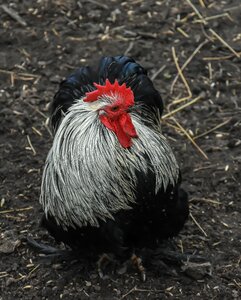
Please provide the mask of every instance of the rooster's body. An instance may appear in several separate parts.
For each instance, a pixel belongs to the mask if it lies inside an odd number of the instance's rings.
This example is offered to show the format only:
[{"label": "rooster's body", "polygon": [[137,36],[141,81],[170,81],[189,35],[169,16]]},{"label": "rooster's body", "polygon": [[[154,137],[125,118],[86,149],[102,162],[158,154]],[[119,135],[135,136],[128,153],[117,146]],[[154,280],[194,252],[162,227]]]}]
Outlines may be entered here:
[{"label": "rooster's body", "polygon": [[62,82],[52,104],[51,120],[54,131],[54,138],[53,145],[48,155],[43,176],[40,201],[45,211],[42,223],[56,239],[83,253],[96,253],[111,252],[121,256],[128,249],[139,247],[152,247],[157,241],[177,235],[182,228],[188,216],[188,206],[186,193],[180,189],[181,177],[178,165],[171,149],[161,132],[160,123],[160,117],[163,107],[162,100],[143,68],[130,58],[120,56],[103,58],[100,62],[98,70],[85,67],[81,68]]}]

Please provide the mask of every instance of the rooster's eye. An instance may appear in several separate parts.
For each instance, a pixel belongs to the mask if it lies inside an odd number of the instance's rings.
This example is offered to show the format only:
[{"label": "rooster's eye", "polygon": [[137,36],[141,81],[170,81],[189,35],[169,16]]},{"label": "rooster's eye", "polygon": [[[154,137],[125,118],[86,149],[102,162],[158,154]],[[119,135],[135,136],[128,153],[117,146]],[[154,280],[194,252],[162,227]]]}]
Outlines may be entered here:
[{"label": "rooster's eye", "polygon": [[116,112],[119,108],[119,106],[115,105],[114,107],[113,105],[110,109],[111,111]]}]

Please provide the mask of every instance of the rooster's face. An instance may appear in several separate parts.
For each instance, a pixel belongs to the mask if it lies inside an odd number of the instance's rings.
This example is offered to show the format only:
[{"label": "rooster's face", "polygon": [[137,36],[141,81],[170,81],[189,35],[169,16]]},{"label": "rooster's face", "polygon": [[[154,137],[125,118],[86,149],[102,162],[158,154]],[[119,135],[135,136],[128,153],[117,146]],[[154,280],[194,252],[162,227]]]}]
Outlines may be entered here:
[{"label": "rooster's face", "polygon": [[99,118],[103,125],[115,133],[122,147],[129,148],[132,144],[132,138],[137,138],[137,133],[133,124],[131,118],[129,111],[130,107],[134,106],[134,95],[131,89],[127,88],[125,84],[119,85],[117,79],[112,85],[107,78],[105,85],[94,84],[97,89],[93,91],[86,94],[85,102],[103,101],[103,105],[100,104],[101,107],[97,109],[98,115],[99,113]]}]

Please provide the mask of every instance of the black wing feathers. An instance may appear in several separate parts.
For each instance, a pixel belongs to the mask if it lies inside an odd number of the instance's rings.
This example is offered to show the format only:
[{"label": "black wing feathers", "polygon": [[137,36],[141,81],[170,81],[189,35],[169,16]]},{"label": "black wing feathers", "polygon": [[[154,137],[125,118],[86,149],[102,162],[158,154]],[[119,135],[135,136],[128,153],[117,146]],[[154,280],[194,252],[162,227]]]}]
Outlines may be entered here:
[{"label": "black wing feathers", "polygon": [[94,89],[93,83],[95,80],[95,74],[90,67],[81,67],[74,73],[61,82],[60,87],[58,91],[55,95],[51,107],[51,121],[53,128],[56,128],[61,118],[62,113],[66,113],[68,109],[73,103],[77,99],[79,99],[84,96],[86,92]]},{"label": "black wing feathers", "polygon": [[63,81],[61,82],[60,87],[54,98],[51,108],[51,120],[53,128],[57,128],[61,119],[62,113],[66,113],[68,109],[76,99],[79,99],[85,95],[85,93],[95,89],[93,82],[104,84],[107,78],[112,83],[117,79],[120,84],[124,83],[133,90],[136,102],[141,102],[150,107],[155,107],[159,109],[161,116],[163,109],[163,105],[161,97],[158,91],[154,87],[152,82],[147,75],[147,71],[137,63],[136,63],[134,59],[124,56],[117,56],[115,57],[103,57],[100,61],[97,71],[93,68],[87,67],[81,67]]}]

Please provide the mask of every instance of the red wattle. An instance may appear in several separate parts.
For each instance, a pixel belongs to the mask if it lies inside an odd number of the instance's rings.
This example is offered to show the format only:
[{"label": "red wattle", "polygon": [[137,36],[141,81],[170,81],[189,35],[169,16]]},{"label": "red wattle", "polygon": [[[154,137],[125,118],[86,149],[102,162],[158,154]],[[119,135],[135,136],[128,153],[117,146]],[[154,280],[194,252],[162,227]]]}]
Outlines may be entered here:
[{"label": "red wattle", "polygon": [[100,115],[99,117],[103,125],[104,125],[109,129],[115,132],[116,131],[115,127],[113,123],[114,123],[113,120],[112,120],[105,115]]},{"label": "red wattle", "polygon": [[116,127],[117,131],[116,130],[116,135],[122,147],[127,148],[129,148],[132,144],[131,138],[128,134],[127,135],[124,131],[120,124],[121,123],[116,123]]},{"label": "red wattle", "polygon": [[125,133],[131,137],[137,137],[137,133],[131,119],[130,115],[126,113],[127,114],[123,114],[120,118],[120,124],[123,129]]},{"label": "red wattle", "polygon": [[120,116],[120,118],[114,120],[110,119],[107,115],[100,115],[100,119],[103,125],[104,125],[115,133],[122,147],[127,148],[129,148],[132,144],[131,138],[133,137],[137,137],[137,134],[133,124],[129,115],[128,114],[124,114]]}]

